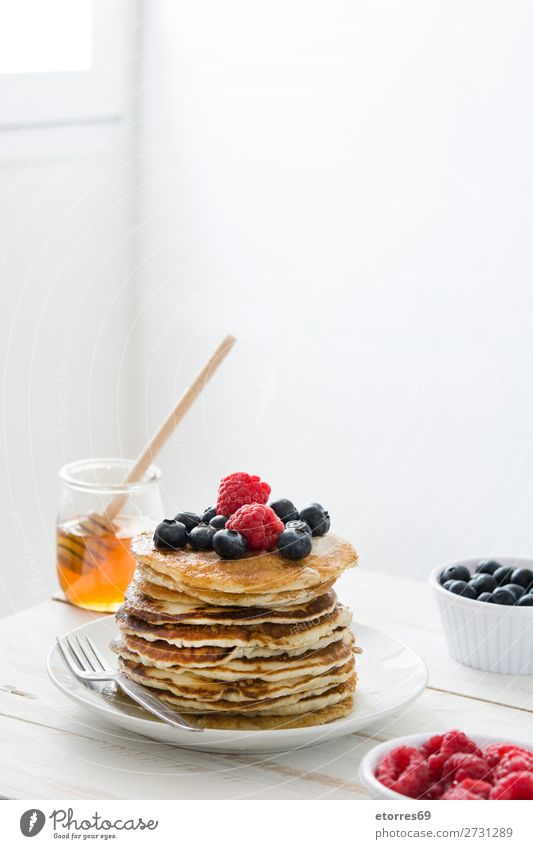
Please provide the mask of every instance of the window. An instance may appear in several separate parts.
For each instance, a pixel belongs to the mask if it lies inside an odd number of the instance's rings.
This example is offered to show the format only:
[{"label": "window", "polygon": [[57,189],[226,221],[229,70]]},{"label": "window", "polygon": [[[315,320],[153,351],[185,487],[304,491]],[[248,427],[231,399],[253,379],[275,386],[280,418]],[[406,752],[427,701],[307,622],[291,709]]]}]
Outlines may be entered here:
[{"label": "window", "polygon": [[50,126],[116,122],[122,118],[132,78],[131,59],[135,33],[135,3],[130,0],[11,0],[0,3],[0,132],[23,128],[45,129]]},{"label": "window", "polygon": [[92,36],[92,0],[16,0],[0,4],[0,74],[17,74],[82,71],[90,69],[93,61]]}]

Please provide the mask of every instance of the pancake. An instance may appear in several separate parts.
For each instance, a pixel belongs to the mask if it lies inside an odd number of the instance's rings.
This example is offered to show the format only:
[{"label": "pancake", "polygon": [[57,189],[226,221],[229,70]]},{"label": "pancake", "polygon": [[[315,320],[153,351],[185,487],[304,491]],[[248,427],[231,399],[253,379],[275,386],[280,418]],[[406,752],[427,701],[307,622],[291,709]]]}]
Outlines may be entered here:
[{"label": "pancake", "polygon": [[[298,658],[306,653],[318,651],[342,640],[347,630],[344,626],[336,628],[329,634],[315,640],[312,647],[304,646],[290,650],[282,648],[254,647],[239,646],[235,647],[202,646],[192,647],[179,647],[158,639],[145,639],[122,627],[122,638],[130,650],[139,654],[143,663],[161,668],[177,665],[195,668],[208,668],[236,660],[249,661],[261,661],[286,658]],[[110,647],[115,648],[116,644],[114,640]]]},{"label": "pancake", "polygon": [[313,547],[309,556],[297,561],[286,560],[279,552],[249,552],[239,560],[223,560],[213,551],[196,551],[188,547],[173,552],[157,550],[154,546],[151,532],[146,531],[135,537],[131,544],[132,553],[138,563],[149,567],[154,571],[171,577],[187,589],[205,590],[228,593],[270,593],[282,591],[292,591],[334,581],[345,569],[355,565],[358,556],[350,543],[331,533],[313,539]]},{"label": "pancake", "polygon": [[274,681],[264,681],[257,678],[245,679],[235,682],[219,681],[206,679],[186,670],[163,670],[137,665],[121,657],[119,667],[128,677],[136,682],[155,689],[160,689],[175,696],[194,700],[195,704],[226,705],[231,704],[244,708],[254,706],[258,708],[272,699],[293,696],[301,698],[303,694],[321,692],[345,682],[353,677],[354,667],[353,657],[342,666],[331,669],[321,675],[304,675],[297,678]]},{"label": "pancake", "polygon": [[187,714],[183,713],[183,717],[204,728],[220,730],[244,730],[248,731],[269,730],[283,730],[321,725],[340,719],[348,715],[353,709],[353,696],[348,696],[339,701],[319,709],[311,710],[296,716],[278,715],[273,714],[267,715],[262,714],[252,715],[237,715],[211,712],[203,715]]},{"label": "pancake", "polygon": [[136,574],[136,583],[139,590],[149,596],[155,599],[193,604],[199,602],[219,606],[253,606],[274,608],[278,609],[286,605],[290,606],[307,602],[331,589],[332,581],[293,591],[284,591],[268,593],[227,593],[187,587],[182,583],[169,575],[154,570],[145,564],[139,563]]},{"label": "pancake", "polygon": [[292,649],[304,647],[312,648],[320,637],[330,635],[336,628],[350,625],[351,613],[346,607],[337,603],[333,611],[315,620],[286,624],[273,623],[220,625],[191,625],[178,623],[158,625],[148,623],[141,619],[129,616],[122,606],[117,612],[116,619],[122,632],[136,636],[141,636],[148,640],[161,640],[182,647],[190,647],[211,645],[219,647],[239,647],[237,646]]},{"label": "pancake", "polygon": [[219,664],[195,666],[191,664],[169,664],[149,657],[145,654],[154,644],[144,643],[141,638],[126,637],[112,641],[111,647],[118,655],[137,664],[163,669],[182,670],[191,669],[195,675],[220,681],[238,681],[243,679],[256,678],[266,681],[275,681],[298,677],[310,673],[318,675],[336,667],[344,665],[351,657],[354,651],[358,651],[354,646],[354,637],[350,629],[345,629],[343,638],[322,648],[310,650],[296,656],[284,654],[275,657],[222,659]]},{"label": "pancake", "polygon": [[212,624],[229,625],[241,622],[259,624],[267,622],[285,624],[313,620],[333,611],[338,600],[333,590],[305,604],[282,608],[278,610],[254,607],[219,608],[204,605],[200,607],[179,602],[153,600],[138,590],[134,580],[126,591],[123,608],[127,614],[153,624],[180,623],[187,624],[208,625]]},{"label": "pancake", "polygon": [[283,696],[258,702],[238,703],[221,700],[215,703],[206,702],[195,699],[188,699],[170,694],[169,692],[150,687],[151,691],[161,699],[185,714],[203,714],[211,712],[240,714],[244,712],[251,715],[262,714],[289,715],[304,714],[336,703],[353,694],[356,683],[355,673],[347,681],[331,688],[318,688],[314,690],[309,690],[302,694],[296,694]]},{"label": "pancake", "polygon": [[121,637],[112,641],[111,647],[115,652],[119,644],[123,641],[129,650],[132,650],[139,655],[139,660],[147,665],[162,668],[169,666],[179,665],[184,667],[207,668],[218,665],[231,659],[237,650],[229,647],[206,646],[190,647],[179,647],[173,646],[161,640],[148,640],[125,632]]}]

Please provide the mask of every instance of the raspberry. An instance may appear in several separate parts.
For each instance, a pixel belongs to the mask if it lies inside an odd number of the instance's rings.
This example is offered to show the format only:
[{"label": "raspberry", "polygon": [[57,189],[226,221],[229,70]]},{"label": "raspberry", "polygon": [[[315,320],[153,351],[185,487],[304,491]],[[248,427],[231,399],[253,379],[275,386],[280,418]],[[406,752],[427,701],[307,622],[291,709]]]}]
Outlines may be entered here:
[{"label": "raspberry", "polygon": [[490,768],[487,762],[483,758],[473,754],[459,752],[448,757],[443,766],[442,773],[442,778],[448,783],[457,782],[461,783],[465,779],[483,779],[487,782],[487,778],[490,774]]},{"label": "raspberry", "polygon": [[237,531],[244,536],[250,550],[272,550],[275,546],[278,538],[285,528],[283,524],[271,508],[263,504],[252,503],[241,506],[230,518],[226,524],[226,528]]},{"label": "raspberry", "polygon": [[505,776],[512,772],[533,772],[533,754],[523,751],[517,750],[514,752],[510,752],[504,755],[493,771],[493,783],[495,783]]},{"label": "raspberry", "polygon": [[474,742],[467,737],[464,733],[457,730],[453,730],[442,735],[436,735],[430,738],[420,747],[420,751],[424,758],[427,759],[431,781],[438,783],[441,779],[446,762],[451,755],[458,753],[462,753],[473,754],[481,756],[481,752]]},{"label": "raspberry", "polygon": [[484,781],[467,778],[451,787],[440,797],[443,800],[484,800],[488,799],[491,788],[490,784]]},{"label": "raspberry", "polygon": [[269,484],[260,480],[259,476],[241,472],[228,475],[220,481],[216,508],[219,515],[230,516],[238,510],[242,505],[252,503],[263,504],[267,502],[271,489]]},{"label": "raspberry", "polygon": [[451,755],[459,752],[463,752],[481,755],[481,752],[475,743],[462,732],[457,730],[453,730],[442,735],[436,735],[430,738],[419,748],[423,756],[428,757],[434,754],[442,754]]},{"label": "raspberry", "polygon": [[457,730],[453,730],[443,735],[441,747],[440,746],[439,754],[448,756],[457,753],[469,753],[481,756],[482,754],[478,746],[469,738],[464,733]]},{"label": "raspberry", "polygon": [[519,754],[533,757],[533,753],[523,748],[513,744],[506,744],[500,743],[496,744],[491,744],[486,747],[482,754],[492,768],[500,762],[502,758],[510,754]]},{"label": "raspberry", "polygon": [[429,781],[429,770],[419,751],[412,747],[401,746],[386,754],[378,765],[375,774],[377,779],[391,790],[412,798],[420,798],[426,791]]},{"label": "raspberry", "polygon": [[435,754],[428,757],[427,762],[431,781],[440,782],[445,764],[447,759],[447,755]]},{"label": "raspberry", "polygon": [[525,771],[510,773],[498,781],[493,787],[490,794],[490,799],[507,800],[533,800],[533,772]]},{"label": "raspberry", "polygon": [[425,800],[435,800],[440,799],[443,794],[447,788],[446,782],[435,782],[430,784],[428,788],[424,794],[422,798]]},{"label": "raspberry", "polygon": [[425,743],[421,745],[420,750],[421,754],[426,758],[433,754],[437,753],[441,747],[444,735],[435,735],[428,739]]}]

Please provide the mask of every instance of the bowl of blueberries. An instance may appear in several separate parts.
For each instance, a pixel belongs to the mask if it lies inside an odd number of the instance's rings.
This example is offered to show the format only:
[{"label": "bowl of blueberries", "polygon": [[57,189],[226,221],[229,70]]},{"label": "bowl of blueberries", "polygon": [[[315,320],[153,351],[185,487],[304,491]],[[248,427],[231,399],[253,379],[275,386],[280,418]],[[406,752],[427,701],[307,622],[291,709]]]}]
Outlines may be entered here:
[{"label": "bowl of blueberries", "polygon": [[468,666],[490,672],[515,675],[533,675],[533,559],[499,556],[496,560],[471,558],[437,567],[430,575],[430,583],[434,591],[450,653],[458,661]]}]

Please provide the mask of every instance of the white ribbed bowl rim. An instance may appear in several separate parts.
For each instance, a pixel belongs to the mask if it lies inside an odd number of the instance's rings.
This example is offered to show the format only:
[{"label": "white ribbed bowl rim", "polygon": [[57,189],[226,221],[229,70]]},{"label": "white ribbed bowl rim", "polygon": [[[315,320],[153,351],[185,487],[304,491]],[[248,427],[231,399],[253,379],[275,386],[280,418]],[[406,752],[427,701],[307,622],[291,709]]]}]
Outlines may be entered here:
[{"label": "white ribbed bowl rim", "polygon": [[[439,730],[397,737],[374,746],[363,758],[359,767],[359,778],[362,783],[370,792],[372,796],[384,799],[399,800],[421,803],[420,801],[396,792],[383,785],[375,776],[374,772],[377,764],[385,754],[399,746],[407,745],[417,748],[436,734],[442,734],[447,732]],[[492,743],[499,743],[515,745],[532,751],[531,745],[527,742],[490,735],[478,735],[465,733],[481,748]]]}]

